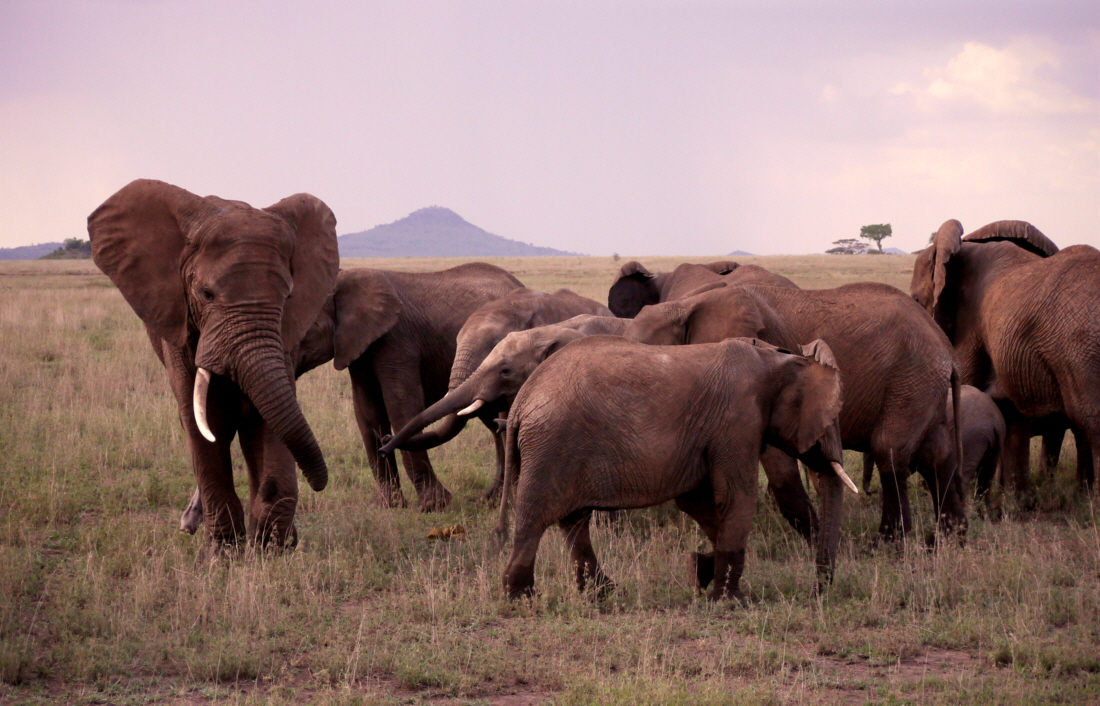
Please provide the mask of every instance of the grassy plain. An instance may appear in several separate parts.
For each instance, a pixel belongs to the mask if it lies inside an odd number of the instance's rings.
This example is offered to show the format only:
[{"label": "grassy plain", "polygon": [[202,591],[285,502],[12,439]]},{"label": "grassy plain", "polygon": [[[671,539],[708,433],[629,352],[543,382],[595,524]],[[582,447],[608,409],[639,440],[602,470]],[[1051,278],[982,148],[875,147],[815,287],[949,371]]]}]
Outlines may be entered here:
[{"label": "grassy plain", "polygon": [[[751,607],[709,604],[693,595],[683,570],[685,553],[705,544],[692,523],[666,507],[634,513],[620,526],[597,525],[593,536],[598,553],[621,590],[601,605],[575,593],[558,532],[546,534],[537,569],[541,595],[535,602],[509,604],[499,588],[504,558],[489,546],[495,511],[477,500],[489,482],[492,442],[482,429],[471,429],[432,456],[441,477],[456,495],[453,510],[440,516],[380,508],[354,423],[347,377],[326,365],[300,381],[301,401],[330,463],[331,485],[318,495],[304,487],[298,522],[302,542],[295,552],[221,557],[203,552],[204,537],[181,535],[175,526],[193,485],[173,400],[140,322],[108,281],[88,261],[0,262],[0,703],[437,704],[1036,704],[1100,702],[1100,529],[1095,498],[1075,492],[1071,443],[1054,478],[1037,478],[1040,511],[1018,512],[1009,501],[1005,518],[995,523],[972,512],[969,542],[928,553],[920,543],[870,550],[879,515],[875,498],[849,496],[836,582],[826,596],[814,599],[811,556],[762,492],[743,582]],[[874,279],[907,289],[913,257],[746,257],[811,288]],[[620,263],[605,258],[496,259],[531,287],[551,290],[563,285],[602,301]],[[438,270],[460,260],[345,261],[343,265]],[[466,541],[428,542],[430,527],[457,523],[469,529]],[[914,478],[915,515],[923,530],[930,526],[927,495]],[[645,258],[651,270],[669,269],[678,258]]]}]

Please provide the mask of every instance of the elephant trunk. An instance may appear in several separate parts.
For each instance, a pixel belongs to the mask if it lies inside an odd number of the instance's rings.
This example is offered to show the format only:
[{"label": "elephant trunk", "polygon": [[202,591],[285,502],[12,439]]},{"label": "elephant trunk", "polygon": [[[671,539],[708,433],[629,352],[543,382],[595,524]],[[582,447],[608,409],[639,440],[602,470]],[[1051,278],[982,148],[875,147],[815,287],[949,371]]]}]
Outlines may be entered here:
[{"label": "elephant trunk", "polygon": [[300,408],[277,328],[253,334],[249,340],[243,341],[239,338],[234,341],[238,351],[229,367],[231,376],[274,432],[277,438],[284,443],[313,490],[321,490],[329,483],[329,472],[319,445]]},{"label": "elephant trunk", "polygon": [[[452,391],[412,419],[381,448],[381,453],[389,453],[398,448],[408,451],[423,451],[439,446],[455,437],[466,426],[469,416],[460,416],[456,413],[474,402],[470,386],[464,386]],[[429,432],[420,432],[426,427],[441,419],[445,421],[436,429]]]},{"label": "elephant trunk", "polygon": [[487,352],[474,351],[468,346],[460,346],[453,361],[448,387],[449,391],[453,391],[460,387],[474,372],[487,356]]}]

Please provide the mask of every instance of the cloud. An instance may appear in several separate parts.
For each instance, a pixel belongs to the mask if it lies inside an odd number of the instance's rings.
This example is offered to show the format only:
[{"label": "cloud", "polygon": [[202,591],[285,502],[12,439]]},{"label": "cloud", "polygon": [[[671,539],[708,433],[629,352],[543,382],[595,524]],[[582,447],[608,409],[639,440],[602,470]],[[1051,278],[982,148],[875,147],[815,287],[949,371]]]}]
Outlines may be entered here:
[{"label": "cloud", "polygon": [[1076,95],[1061,84],[1049,79],[1061,69],[1061,62],[1055,54],[1028,40],[1018,40],[1001,49],[974,41],[965,43],[964,49],[942,66],[927,68],[923,71],[923,81],[898,83],[889,91],[895,95],[910,97],[921,111],[930,112],[957,106],[983,109],[996,115],[1037,115],[1078,114],[1096,111],[1095,102]]}]

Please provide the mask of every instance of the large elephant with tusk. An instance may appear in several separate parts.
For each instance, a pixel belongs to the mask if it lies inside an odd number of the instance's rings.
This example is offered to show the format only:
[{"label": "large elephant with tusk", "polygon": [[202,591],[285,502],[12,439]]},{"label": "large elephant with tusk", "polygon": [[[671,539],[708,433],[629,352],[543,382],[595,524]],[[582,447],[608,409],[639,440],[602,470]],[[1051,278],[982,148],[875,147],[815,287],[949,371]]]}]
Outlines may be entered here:
[{"label": "large elephant with tusk", "polygon": [[166,368],[186,437],[210,541],[236,543],[246,534],[245,511],[234,489],[230,443],[238,435],[250,480],[247,537],[258,544],[288,545],[296,541],[294,519],[298,498],[296,464],[316,492],[327,486],[328,473],[323,454],[298,404],[293,372],[299,344],[333,293],[339,263],[334,214],[322,201],[308,194],[296,194],[264,209],[212,196],[204,197],[156,180],[135,180],[110,197],[87,218],[94,262],[113,281],[145,325],[155,353]]}]

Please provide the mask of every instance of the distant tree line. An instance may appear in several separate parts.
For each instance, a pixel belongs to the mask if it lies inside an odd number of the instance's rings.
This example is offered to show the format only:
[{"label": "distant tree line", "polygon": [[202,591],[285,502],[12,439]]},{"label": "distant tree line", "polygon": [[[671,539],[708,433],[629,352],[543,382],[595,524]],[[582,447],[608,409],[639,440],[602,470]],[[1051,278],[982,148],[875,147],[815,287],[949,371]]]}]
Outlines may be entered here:
[{"label": "distant tree line", "polygon": [[91,245],[90,240],[82,240],[78,238],[69,238],[64,241],[63,246],[58,248],[52,252],[39,258],[40,259],[87,259],[91,258]]}]

